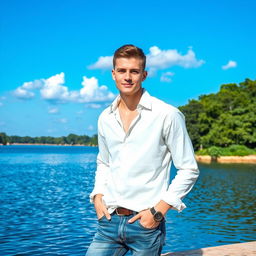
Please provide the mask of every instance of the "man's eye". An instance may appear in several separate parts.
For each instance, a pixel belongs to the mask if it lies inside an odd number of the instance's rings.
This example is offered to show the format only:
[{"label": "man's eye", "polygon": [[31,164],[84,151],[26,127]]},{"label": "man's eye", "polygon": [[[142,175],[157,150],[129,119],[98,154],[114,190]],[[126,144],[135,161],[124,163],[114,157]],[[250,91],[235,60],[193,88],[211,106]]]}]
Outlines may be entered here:
[{"label": "man's eye", "polygon": [[140,72],[136,70],[133,70],[132,73],[134,74],[138,74]]}]

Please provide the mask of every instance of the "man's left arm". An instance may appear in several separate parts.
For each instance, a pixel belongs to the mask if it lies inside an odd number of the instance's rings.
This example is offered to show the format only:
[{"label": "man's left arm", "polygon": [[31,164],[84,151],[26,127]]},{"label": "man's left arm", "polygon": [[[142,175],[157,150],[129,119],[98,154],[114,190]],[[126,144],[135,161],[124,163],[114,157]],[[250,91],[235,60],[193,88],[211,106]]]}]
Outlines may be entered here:
[{"label": "man's left arm", "polygon": [[[199,173],[198,167],[195,159],[193,147],[186,128],[185,122],[185,118],[181,112],[177,111],[167,116],[164,123],[164,134],[165,142],[171,152],[172,158],[174,165],[178,170],[176,175],[169,186],[167,191],[161,196],[161,199],[154,207],[156,211],[160,211],[164,216],[168,211],[170,209],[174,209],[180,212],[186,207],[182,200],[190,191],[195,183],[198,177]],[[137,215],[132,218],[131,221],[132,222],[140,218],[144,225],[148,227],[153,227],[158,225],[158,223],[154,221],[152,213],[148,210],[146,210],[141,212]]]},{"label": "man's left arm", "polygon": [[186,128],[184,115],[179,111],[178,111],[167,117],[165,124],[165,135],[166,143],[171,153],[173,163],[177,170],[178,170],[176,175],[169,186],[168,190],[163,194],[161,199],[168,204],[174,209],[180,212],[187,207],[182,201],[185,196],[190,192],[194,185],[199,175],[199,171],[195,157],[193,147]]}]

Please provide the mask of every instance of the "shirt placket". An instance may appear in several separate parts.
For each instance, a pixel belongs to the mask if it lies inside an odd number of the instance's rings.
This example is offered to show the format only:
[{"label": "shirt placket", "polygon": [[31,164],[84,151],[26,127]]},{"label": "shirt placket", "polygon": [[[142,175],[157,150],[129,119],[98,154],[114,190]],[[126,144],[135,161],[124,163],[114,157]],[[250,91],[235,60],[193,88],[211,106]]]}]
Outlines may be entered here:
[{"label": "shirt placket", "polygon": [[141,117],[141,108],[137,108],[138,114],[135,118],[131,123],[129,128],[126,134],[125,133],[124,141],[126,141],[126,139],[130,136],[131,132],[134,128],[140,119]]},{"label": "shirt placket", "polygon": [[137,108],[138,114],[133,121],[132,121],[128,130],[127,133],[125,133],[122,121],[121,120],[121,119],[118,109],[116,109],[115,114],[115,118],[117,121],[122,130],[123,134],[123,142],[125,142],[127,138],[128,138],[132,130],[141,117],[141,113],[142,109],[140,106]]},{"label": "shirt placket", "polygon": [[[139,107],[137,108],[138,114],[132,122],[127,132],[128,133],[125,133],[122,121],[118,110],[115,113],[115,117],[122,130],[123,138],[122,136],[122,141],[120,144],[119,150],[119,154],[118,159],[120,168],[119,171],[122,172],[122,167],[125,166],[126,166],[127,157],[127,153],[126,148],[127,147],[129,138],[132,131],[140,119],[141,117],[141,108]],[[119,203],[121,203],[123,199],[123,195],[122,191],[117,191],[116,198]]]}]

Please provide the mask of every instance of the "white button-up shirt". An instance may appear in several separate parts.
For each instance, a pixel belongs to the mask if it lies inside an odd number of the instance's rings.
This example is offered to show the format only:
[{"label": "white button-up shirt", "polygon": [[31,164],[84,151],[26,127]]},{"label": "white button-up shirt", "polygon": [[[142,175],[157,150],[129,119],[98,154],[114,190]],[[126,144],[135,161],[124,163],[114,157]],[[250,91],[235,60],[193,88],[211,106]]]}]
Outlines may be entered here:
[{"label": "white button-up shirt", "polygon": [[[186,207],[182,200],[187,193],[191,190],[199,174],[192,145],[186,129],[184,117],[182,113],[176,108],[156,98],[151,96],[144,90],[143,94],[137,107],[138,114],[131,124],[127,133],[125,133],[119,113],[118,106],[120,96],[106,109],[101,114],[98,121],[98,137],[99,153],[97,159],[97,166],[94,189],[90,195],[91,201],[96,194],[104,194],[103,199],[110,213],[117,207],[123,207],[137,212],[146,209],[155,205],[162,199],[176,210],[181,211]],[[172,160],[178,172],[170,184],[170,168]]]}]

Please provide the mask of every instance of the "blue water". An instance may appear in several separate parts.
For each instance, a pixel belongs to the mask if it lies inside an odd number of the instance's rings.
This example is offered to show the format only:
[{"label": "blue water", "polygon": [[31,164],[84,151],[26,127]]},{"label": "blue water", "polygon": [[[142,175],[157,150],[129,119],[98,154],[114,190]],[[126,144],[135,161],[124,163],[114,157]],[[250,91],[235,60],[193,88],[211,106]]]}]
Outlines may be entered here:
[{"label": "blue water", "polygon": [[[88,196],[93,187],[96,155],[99,149],[92,147],[31,146],[0,146],[0,255],[84,255],[92,239],[97,223],[94,212],[93,206],[89,203]],[[163,252],[185,250],[231,243],[244,242],[256,240],[255,190],[256,180],[256,165],[244,164],[208,164],[200,165],[201,175],[194,189],[185,199],[188,208],[179,214],[173,210],[167,214],[167,235],[166,244]]]}]

